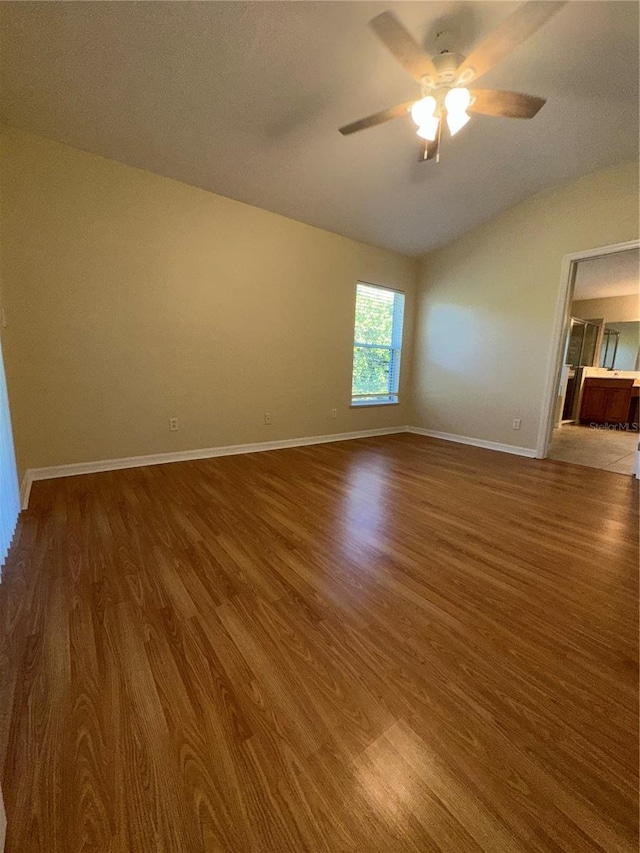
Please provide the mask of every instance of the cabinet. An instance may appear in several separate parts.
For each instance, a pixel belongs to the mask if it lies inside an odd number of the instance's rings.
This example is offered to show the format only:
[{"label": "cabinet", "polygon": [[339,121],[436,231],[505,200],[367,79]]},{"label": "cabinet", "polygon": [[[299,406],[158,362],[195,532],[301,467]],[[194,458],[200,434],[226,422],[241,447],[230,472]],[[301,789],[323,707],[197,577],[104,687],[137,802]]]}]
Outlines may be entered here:
[{"label": "cabinet", "polygon": [[628,423],[631,415],[633,379],[601,378],[586,378],[584,385],[580,416],[580,421],[584,423]]}]

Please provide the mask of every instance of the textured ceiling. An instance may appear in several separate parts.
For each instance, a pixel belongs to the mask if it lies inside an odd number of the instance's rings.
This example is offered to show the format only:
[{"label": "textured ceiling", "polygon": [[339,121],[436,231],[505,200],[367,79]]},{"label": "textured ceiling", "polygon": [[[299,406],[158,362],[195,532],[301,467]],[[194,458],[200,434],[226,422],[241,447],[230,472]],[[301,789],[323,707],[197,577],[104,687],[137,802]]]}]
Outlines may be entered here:
[{"label": "textured ceiling", "polygon": [[578,262],[573,296],[574,300],[595,299],[619,296],[636,295],[640,300],[640,253],[638,249],[631,249],[617,253]]},{"label": "textured ceiling", "polygon": [[519,4],[515,3],[225,2],[37,2],[0,4],[2,34],[0,117],[6,123],[375,245],[415,255],[435,248],[533,193],[638,155],[638,4],[634,2],[580,2],[574,0],[515,52],[482,78],[482,85],[547,96],[549,102],[532,122],[476,116],[455,139],[446,140],[440,164],[418,162],[415,129],[408,117],[344,138],[336,128],[369,113],[418,96],[418,86],[366,28],[368,19],[390,7],[431,53],[446,47],[465,54]]}]

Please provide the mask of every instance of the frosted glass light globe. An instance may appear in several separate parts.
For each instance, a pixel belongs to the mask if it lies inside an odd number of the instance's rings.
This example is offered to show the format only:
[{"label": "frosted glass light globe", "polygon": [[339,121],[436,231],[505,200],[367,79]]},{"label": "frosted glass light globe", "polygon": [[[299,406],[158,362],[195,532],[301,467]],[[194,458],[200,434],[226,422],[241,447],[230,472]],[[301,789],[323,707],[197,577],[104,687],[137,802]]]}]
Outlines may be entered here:
[{"label": "frosted glass light globe", "polygon": [[417,130],[417,135],[422,138],[429,141],[434,141],[437,135],[439,122],[439,118],[435,116],[432,116],[426,120]]},{"label": "frosted glass light globe", "polygon": [[453,136],[469,122],[470,117],[466,112],[462,111],[463,112],[448,112],[446,118],[451,135]]},{"label": "frosted glass light globe", "polygon": [[469,106],[471,100],[471,96],[469,90],[463,87],[456,87],[449,90],[445,97],[445,107],[448,112],[453,113],[462,113],[466,111]]},{"label": "frosted glass light globe", "polygon": [[411,108],[411,115],[414,122],[420,127],[427,124],[433,117],[437,105],[435,98],[431,96],[428,96],[416,102],[415,102]]}]

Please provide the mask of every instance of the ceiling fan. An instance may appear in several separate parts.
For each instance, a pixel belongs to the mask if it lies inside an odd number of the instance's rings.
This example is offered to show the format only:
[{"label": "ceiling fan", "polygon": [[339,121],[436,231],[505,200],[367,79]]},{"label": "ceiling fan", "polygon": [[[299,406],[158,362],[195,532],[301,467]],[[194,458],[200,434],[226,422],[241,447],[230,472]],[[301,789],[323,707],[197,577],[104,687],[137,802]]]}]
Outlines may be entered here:
[{"label": "ceiling fan", "polygon": [[452,137],[470,121],[468,111],[490,116],[530,119],[534,117],[546,102],[544,98],[508,91],[467,88],[467,84],[480,78],[495,64],[510,53],[534,33],[566,3],[533,0],[522,4],[508,17],[467,57],[447,51],[430,58],[392,12],[388,11],[376,16],[369,24],[377,36],[398,61],[421,85],[422,97],[415,101],[409,101],[379,112],[340,128],[340,134],[347,135],[410,114],[418,129],[416,134],[424,140],[418,157],[422,161],[434,159],[438,162],[440,142],[445,121]]}]

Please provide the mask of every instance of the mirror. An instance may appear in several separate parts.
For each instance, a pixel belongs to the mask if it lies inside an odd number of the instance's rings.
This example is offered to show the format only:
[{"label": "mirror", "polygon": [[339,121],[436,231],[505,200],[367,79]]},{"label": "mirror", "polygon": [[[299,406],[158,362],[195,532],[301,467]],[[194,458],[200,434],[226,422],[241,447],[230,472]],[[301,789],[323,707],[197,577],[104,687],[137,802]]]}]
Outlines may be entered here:
[{"label": "mirror", "polygon": [[600,353],[599,366],[609,369],[635,371],[640,370],[640,321],[628,321],[626,322],[607,322],[604,327]]}]

